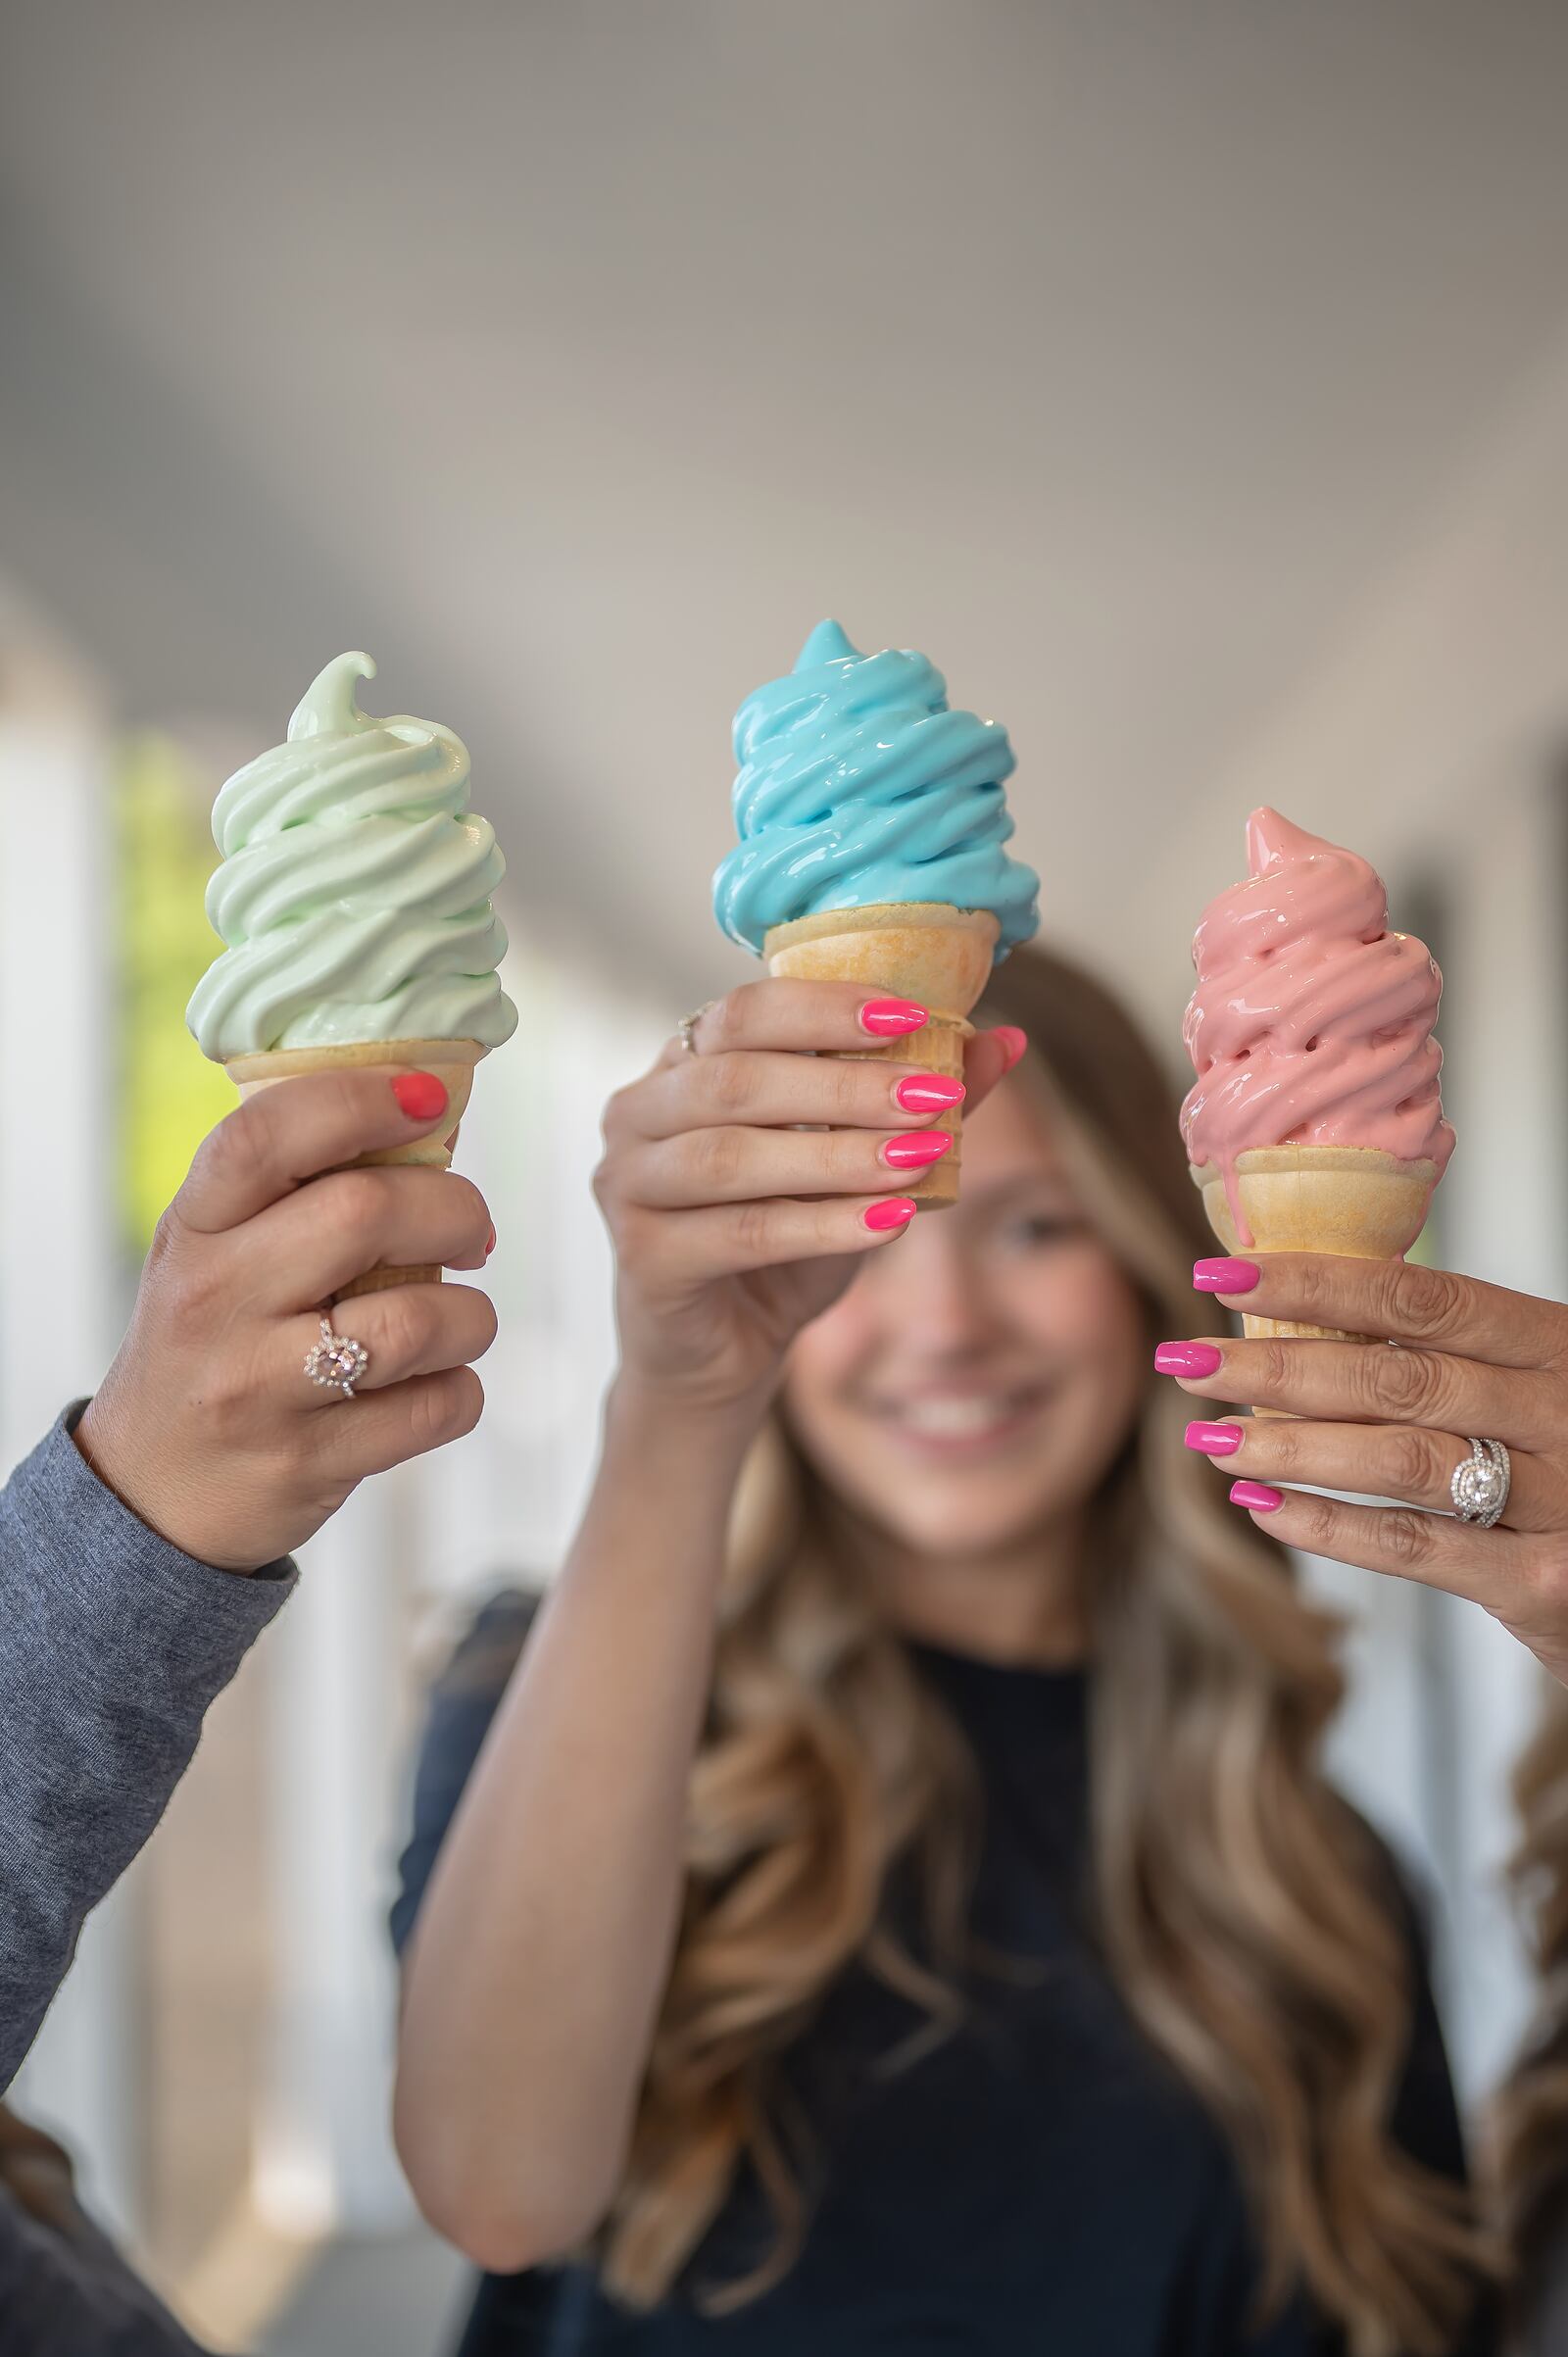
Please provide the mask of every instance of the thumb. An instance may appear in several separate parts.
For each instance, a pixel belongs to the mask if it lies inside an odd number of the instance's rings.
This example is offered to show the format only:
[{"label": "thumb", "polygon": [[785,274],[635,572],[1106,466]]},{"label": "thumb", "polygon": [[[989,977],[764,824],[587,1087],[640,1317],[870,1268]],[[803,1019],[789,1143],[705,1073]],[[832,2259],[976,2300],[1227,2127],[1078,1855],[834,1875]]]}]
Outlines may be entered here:
[{"label": "thumb", "polygon": [[969,1113],[1018,1062],[1027,1048],[1027,1036],[1015,1026],[1004,1025],[977,1034],[967,1043],[964,1071],[965,1090],[964,1112]]}]

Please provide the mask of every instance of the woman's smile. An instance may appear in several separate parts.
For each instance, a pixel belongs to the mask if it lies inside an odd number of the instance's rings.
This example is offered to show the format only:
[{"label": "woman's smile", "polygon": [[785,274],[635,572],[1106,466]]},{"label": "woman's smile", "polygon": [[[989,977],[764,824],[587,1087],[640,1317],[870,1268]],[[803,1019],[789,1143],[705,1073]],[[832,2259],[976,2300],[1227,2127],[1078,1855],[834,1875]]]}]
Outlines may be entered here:
[{"label": "woman's smile", "polygon": [[1034,1438],[1054,1387],[1042,1379],[1002,1383],[990,1378],[982,1382],[932,1384],[902,1392],[889,1387],[851,1399],[850,1407],[874,1421],[881,1435],[899,1449],[920,1459],[954,1465],[981,1465]]}]

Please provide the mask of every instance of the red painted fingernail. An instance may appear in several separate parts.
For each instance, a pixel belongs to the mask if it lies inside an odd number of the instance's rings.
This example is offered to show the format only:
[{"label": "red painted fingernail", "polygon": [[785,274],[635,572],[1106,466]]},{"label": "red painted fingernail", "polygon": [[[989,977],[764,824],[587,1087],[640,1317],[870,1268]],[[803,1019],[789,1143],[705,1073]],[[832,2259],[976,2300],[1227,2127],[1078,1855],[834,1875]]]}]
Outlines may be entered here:
[{"label": "red painted fingernail", "polygon": [[861,1215],[863,1225],[876,1233],[905,1227],[914,1216],[918,1205],[911,1200],[905,1198],[888,1198],[871,1204]]},{"label": "red painted fingernail", "polygon": [[1022,1057],[1028,1047],[1027,1035],[1021,1028],[1009,1025],[995,1026],[992,1036],[1002,1042],[1007,1054],[1007,1070],[1011,1070]]},{"label": "red painted fingernail", "polygon": [[1228,1456],[1239,1448],[1245,1436],[1241,1425],[1196,1421],[1187,1425],[1184,1436],[1187,1449],[1213,1456]]},{"label": "red painted fingernail", "polygon": [[1284,1502],[1283,1493],[1267,1485],[1248,1480],[1239,1480],[1232,1484],[1229,1494],[1230,1501],[1241,1507],[1257,1512],[1271,1512],[1278,1509]]},{"label": "red painted fingernail", "polygon": [[1222,1362],[1222,1352],[1216,1346],[1205,1342],[1185,1342],[1173,1341],[1160,1344],[1154,1354],[1154,1367],[1159,1373],[1188,1378],[1202,1378],[1216,1373]]},{"label": "red painted fingernail", "polygon": [[897,1169],[917,1168],[936,1161],[950,1150],[954,1141],[950,1133],[933,1129],[886,1141],[881,1150],[881,1157],[888,1166]]},{"label": "red painted fingernail", "polygon": [[1261,1271],[1255,1262],[1241,1258],[1218,1257],[1199,1260],[1193,1265],[1193,1289],[1201,1292],[1231,1294],[1250,1291],[1258,1283]]},{"label": "red painted fingernail", "polygon": [[871,1036],[884,1037],[903,1036],[925,1026],[929,1018],[927,1010],[915,1003],[901,999],[892,998],[867,1002],[859,1008],[858,1019],[861,1028]]},{"label": "red painted fingernail", "polygon": [[439,1078],[428,1072],[416,1071],[397,1076],[391,1084],[394,1095],[403,1112],[411,1119],[421,1122],[436,1118],[448,1105],[448,1092]]},{"label": "red painted fingernail", "polygon": [[904,1110],[928,1113],[948,1110],[962,1102],[966,1093],[963,1083],[938,1074],[916,1074],[902,1080],[893,1091],[896,1104]]},{"label": "red painted fingernail", "polygon": [[486,1258],[490,1255],[496,1248],[498,1239],[495,1225],[491,1225],[485,1251]]}]

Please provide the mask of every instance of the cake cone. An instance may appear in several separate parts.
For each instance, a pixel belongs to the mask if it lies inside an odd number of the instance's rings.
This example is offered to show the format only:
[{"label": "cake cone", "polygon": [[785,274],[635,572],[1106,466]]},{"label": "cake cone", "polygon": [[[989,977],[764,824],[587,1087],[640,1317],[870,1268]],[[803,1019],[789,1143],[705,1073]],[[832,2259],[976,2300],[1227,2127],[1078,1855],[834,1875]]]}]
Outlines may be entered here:
[{"label": "cake cone", "polygon": [[[965,1041],[974,1034],[968,1015],[991,974],[1000,925],[990,910],[967,911],[940,903],[882,905],[820,912],[767,930],[762,951],[774,977],[856,982],[874,992],[909,999],[928,1009],[929,1023],[917,1033],[880,1045],[833,1053],[849,1059],[890,1061],[962,1080]],[[947,1207],[958,1199],[962,1108],[956,1105],[941,1117],[955,1143],[941,1160],[906,1180],[903,1190],[925,1208]]]},{"label": "cake cone", "polygon": [[[413,1165],[444,1169],[449,1166],[470,1092],[474,1067],[487,1049],[474,1040],[416,1039],[344,1044],[247,1054],[227,1059],[225,1068],[243,1100],[279,1081],[316,1072],[393,1065],[431,1072],[445,1084],[449,1101],[449,1127],[401,1146],[368,1152],[338,1168]],[[332,1295],[332,1302],[408,1284],[442,1281],[440,1266],[376,1267],[356,1277]]]},{"label": "cake cone", "polygon": [[[1311,1252],[1367,1259],[1401,1259],[1421,1231],[1438,1175],[1432,1160],[1404,1161],[1378,1149],[1301,1145],[1244,1151],[1235,1160],[1236,1191],[1250,1239],[1244,1243],[1227,1197],[1223,1174],[1213,1165],[1192,1166],[1191,1177],[1201,1190],[1210,1226],[1227,1253]],[[1276,1337],[1369,1342],[1383,1339],[1243,1312],[1244,1331],[1249,1338]],[[1282,1412],[1254,1406],[1254,1416]]]}]

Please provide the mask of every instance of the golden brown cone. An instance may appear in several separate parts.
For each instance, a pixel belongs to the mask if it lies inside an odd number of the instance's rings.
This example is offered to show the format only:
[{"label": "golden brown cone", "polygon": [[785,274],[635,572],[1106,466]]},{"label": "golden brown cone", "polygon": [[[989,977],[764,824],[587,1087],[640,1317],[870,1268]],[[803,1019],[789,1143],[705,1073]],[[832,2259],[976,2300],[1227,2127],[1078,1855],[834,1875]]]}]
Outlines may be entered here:
[{"label": "golden brown cone", "polygon": [[[443,1082],[449,1098],[450,1125],[403,1146],[371,1151],[340,1166],[344,1168],[402,1166],[449,1168],[478,1060],[488,1052],[477,1040],[409,1039],[260,1052],[226,1059],[225,1068],[243,1100],[278,1081],[320,1071],[391,1066],[431,1072]],[[440,1266],[375,1267],[350,1281],[331,1297],[333,1304],[354,1297],[413,1283],[441,1282]]]},{"label": "golden brown cone", "polygon": [[[1249,1150],[1236,1158],[1237,1190],[1252,1241],[1241,1242],[1221,1174],[1214,1165],[1191,1166],[1191,1176],[1201,1192],[1210,1226],[1227,1253],[1244,1255],[1296,1251],[1369,1259],[1401,1259],[1422,1230],[1438,1173],[1431,1159],[1408,1162],[1376,1149],[1304,1145]],[[1278,1337],[1371,1342],[1380,1338],[1243,1313],[1244,1330],[1249,1338]],[[1255,1406],[1254,1415],[1267,1416],[1281,1411]]]},{"label": "golden brown cone", "polygon": [[[825,911],[767,930],[762,949],[772,975],[796,979],[853,981],[879,995],[908,999],[927,1008],[930,1020],[919,1032],[865,1049],[834,1052],[848,1059],[888,1061],[962,1081],[965,1042],[974,1032],[967,1018],[992,972],[1000,922],[990,910],[963,911],[945,904],[919,903]],[[940,1161],[901,1181],[900,1189],[925,1208],[947,1207],[958,1199],[962,1106],[956,1106],[935,1124],[953,1133],[953,1146]]]}]

